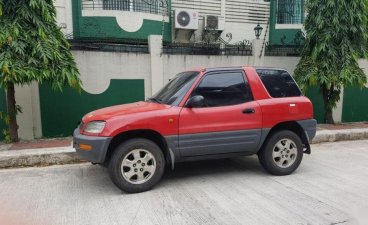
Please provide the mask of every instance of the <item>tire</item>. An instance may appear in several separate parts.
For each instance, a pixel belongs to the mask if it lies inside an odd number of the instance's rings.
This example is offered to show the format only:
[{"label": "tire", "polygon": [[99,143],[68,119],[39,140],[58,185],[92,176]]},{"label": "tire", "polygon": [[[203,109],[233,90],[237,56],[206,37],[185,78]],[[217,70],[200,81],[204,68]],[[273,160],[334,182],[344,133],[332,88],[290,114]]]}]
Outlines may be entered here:
[{"label": "tire", "polygon": [[263,147],[258,154],[258,157],[261,164],[266,171],[271,174],[280,176],[284,175],[288,175],[295,171],[299,166],[302,160],[303,156],[303,147],[302,142],[299,136],[293,132],[288,130],[282,130],[274,133],[267,139]]},{"label": "tire", "polygon": [[140,138],[136,138],[124,142],[117,147],[114,152],[109,163],[108,170],[111,179],[116,186],[127,193],[134,193],[143,192],[149,190],[159,182],[164,172],[165,165],[165,161],[163,153],[159,147],[153,142],[149,140]]}]

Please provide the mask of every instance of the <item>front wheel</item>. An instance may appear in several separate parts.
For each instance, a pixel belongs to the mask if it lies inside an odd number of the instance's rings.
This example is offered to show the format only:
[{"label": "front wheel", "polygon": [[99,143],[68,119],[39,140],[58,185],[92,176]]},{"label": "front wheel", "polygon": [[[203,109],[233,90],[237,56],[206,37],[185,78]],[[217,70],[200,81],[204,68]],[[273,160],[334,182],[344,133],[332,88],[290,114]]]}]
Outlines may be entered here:
[{"label": "front wheel", "polygon": [[136,139],[132,139],[125,142],[118,146],[116,150],[115,150],[109,163],[109,174],[114,184],[125,192],[134,193],[146,191],[150,189],[159,182],[164,172],[165,163],[164,156],[160,148],[152,141],[145,139],[138,138]]},{"label": "front wheel", "polygon": [[300,164],[302,160],[303,156],[303,147],[302,142],[299,136],[293,132],[286,130],[282,130],[274,133],[268,138],[264,146],[258,154],[259,160],[264,169],[268,172],[274,175],[286,175],[290,174],[296,170]]}]

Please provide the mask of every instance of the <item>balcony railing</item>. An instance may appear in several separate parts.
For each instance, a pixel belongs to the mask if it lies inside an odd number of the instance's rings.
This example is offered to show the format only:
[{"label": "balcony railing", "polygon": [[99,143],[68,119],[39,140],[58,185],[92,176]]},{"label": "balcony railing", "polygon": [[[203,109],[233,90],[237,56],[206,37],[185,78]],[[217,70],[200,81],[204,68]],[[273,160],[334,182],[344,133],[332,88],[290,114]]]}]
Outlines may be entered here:
[{"label": "balcony railing", "polygon": [[167,0],[82,0],[82,8],[85,10],[116,10],[121,11],[140,12],[159,15],[168,16],[168,4]]}]

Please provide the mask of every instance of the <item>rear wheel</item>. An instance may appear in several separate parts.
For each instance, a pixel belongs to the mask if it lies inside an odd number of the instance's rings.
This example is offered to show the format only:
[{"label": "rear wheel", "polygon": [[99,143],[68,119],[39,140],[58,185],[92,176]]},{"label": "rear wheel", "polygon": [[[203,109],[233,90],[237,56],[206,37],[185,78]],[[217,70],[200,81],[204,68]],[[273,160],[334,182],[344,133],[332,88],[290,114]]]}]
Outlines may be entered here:
[{"label": "rear wheel", "polygon": [[165,163],[164,156],[160,148],[153,142],[149,140],[137,138],[137,139],[128,140],[116,148],[109,163],[109,174],[114,184],[122,190],[126,192],[133,193],[147,191],[160,181],[164,171]]},{"label": "rear wheel", "polygon": [[265,144],[263,148],[258,155],[260,162],[265,170],[270,173],[276,175],[286,175],[290,174],[296,170],[300,164],[302,160],[303,156],[303,147],[302,142],[299,136],[293,132],[286,130],[281,130],[283,131],[278,131],[272,134]]}]

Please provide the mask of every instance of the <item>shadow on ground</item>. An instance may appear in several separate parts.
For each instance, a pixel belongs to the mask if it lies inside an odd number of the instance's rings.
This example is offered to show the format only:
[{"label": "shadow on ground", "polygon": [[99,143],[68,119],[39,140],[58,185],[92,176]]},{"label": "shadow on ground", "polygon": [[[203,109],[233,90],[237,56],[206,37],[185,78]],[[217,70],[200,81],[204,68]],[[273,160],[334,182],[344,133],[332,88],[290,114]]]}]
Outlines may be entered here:
[{"label": "shadow on ground", "polygon": [[[225,179],[239,175],[243,177],[250,176],[263,176],[267,175],[260,165],[257,156],[249,156],[247,157],[242,157],[230,159],[223,159],[188,162],[184,162],[175,164],[175,169],[167,168],[166,169],[162,179],[151,191],[159,191],[163,189],[177,187],[186,183],[200,183],[212,179]],[[93,165],[82,168],[81,171],[80,178],[84,178],[87,183],[90,183],[85,187],[92,188],[100,188],[103,186],[104,190],[113,194],[126,194],[120,191],[111,181],[108,176],[108,172],[106,168],[99,166],[91,166]]]}]

